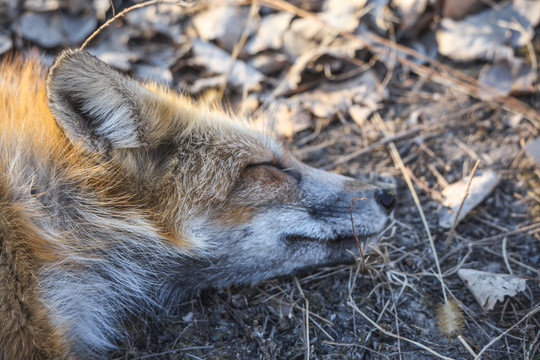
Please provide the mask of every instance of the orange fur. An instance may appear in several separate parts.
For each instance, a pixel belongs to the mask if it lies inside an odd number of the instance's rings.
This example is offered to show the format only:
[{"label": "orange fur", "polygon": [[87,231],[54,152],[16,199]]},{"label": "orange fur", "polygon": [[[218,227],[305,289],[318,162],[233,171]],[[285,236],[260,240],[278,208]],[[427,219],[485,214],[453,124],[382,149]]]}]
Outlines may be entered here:
[{"label": "orange fur", "polygon": [[0,332],[0,359],[65,359],[67,354],[65,344],[58,332],[49,325],[49,318],[40,299],[36,283],[36,274],[41,264],[39,259],[44,255],[43,250],[34,245],[46,242],[41,237],[38,230],[34,228],[25,215],[25,211],[12,204],[6,186],[0,180],[0,289],[0,322],[2,328]]}]

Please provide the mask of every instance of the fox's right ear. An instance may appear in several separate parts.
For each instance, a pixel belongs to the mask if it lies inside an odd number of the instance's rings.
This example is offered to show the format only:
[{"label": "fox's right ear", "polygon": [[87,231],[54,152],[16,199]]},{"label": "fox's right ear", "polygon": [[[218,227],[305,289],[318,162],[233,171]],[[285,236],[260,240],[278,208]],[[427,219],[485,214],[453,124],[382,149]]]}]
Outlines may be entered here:
[{"label": "fox's right ear", "polygon": [[63,129],[70,141],[81,144],[88,150],[92,152],[128,148],[137,148],[145,145],[148,140],[149,117],[146,110],[156,101],[156,95],[144,87],[135,80],[131,79],[95,57],[85,52],[76,50],[68,50],[59,55],[50,69],[47,78],[47,95],[49,107],[59,126]]}]

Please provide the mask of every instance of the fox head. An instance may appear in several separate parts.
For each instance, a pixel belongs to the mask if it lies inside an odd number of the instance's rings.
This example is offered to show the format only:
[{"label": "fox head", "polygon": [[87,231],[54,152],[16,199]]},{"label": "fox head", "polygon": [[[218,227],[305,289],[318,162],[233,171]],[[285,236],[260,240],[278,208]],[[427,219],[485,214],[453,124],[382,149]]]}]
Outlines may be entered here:
[{"label": "fox head", "polygon": [[171,285],[188,290],[242,283],[250,283],[318,266],[352,261],[356,246],[350,214],[351,199],[356,199],[353,212],[355,232],[360,239],[365,239],[382,231],[395,201],[393,194],[347,177],[315,169],[299,161],[285,148],[270,136],[252,129],[246,121],[191,100],[187,97],[153,84],[141,83],[124,75],[90,54],[79,51],[66,51],[58,57],[49,72],[47,80],[47,95],[49,107],[57,123],[71,144],[87,157],[108,166],[121,176],[126,193],[143,216],[153,223],[165,243],[186,255],[174,264],[169,264],[169,270],[180,275],[169,277]]}]

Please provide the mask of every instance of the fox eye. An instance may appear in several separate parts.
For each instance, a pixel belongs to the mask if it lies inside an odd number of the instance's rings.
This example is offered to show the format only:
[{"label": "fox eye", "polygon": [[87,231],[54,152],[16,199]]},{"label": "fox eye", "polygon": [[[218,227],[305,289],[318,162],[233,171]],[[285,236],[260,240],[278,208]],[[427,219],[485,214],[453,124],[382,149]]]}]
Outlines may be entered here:
[{"label": "fox eye", "polygon": [[262,166],[267,166],[272,167],[282,172],[296,180],[298,182],[300,182],[302,177],[300,173],[296,170],[291,168],[286,168],[283,166],[279,164],[267,161],[268,162],[262,162],[258,163],[250,164],[245,168],[248,168]]},{"label": "fox eye", "polygon": [[283,169],[286,169],[278,164],[268,161],[264,162],[249,164],[245,167],[248,168],[262,166],[268,166],[273,167],[281,171],[285,170]]}]

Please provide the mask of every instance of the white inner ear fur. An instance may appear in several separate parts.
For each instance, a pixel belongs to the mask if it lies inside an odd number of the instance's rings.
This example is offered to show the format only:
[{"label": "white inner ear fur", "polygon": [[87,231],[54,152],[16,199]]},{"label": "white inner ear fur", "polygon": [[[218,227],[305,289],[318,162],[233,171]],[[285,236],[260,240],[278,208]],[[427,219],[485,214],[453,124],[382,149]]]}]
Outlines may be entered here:
[{"label": "white inner ear fur", "polygon": [[145,103],[152,100],[152,93],[134,80],[129,78],[93,56],[83,52],[70,50],[59,55],[50,70],[47,81],[47,93],[49,106],[56,120],[73,142],[81,142],[95,151],[105,147],[118,148],[136,148],[144,145],[146,139],[144,129],[146,127],[145,120],[141,113]]}]

